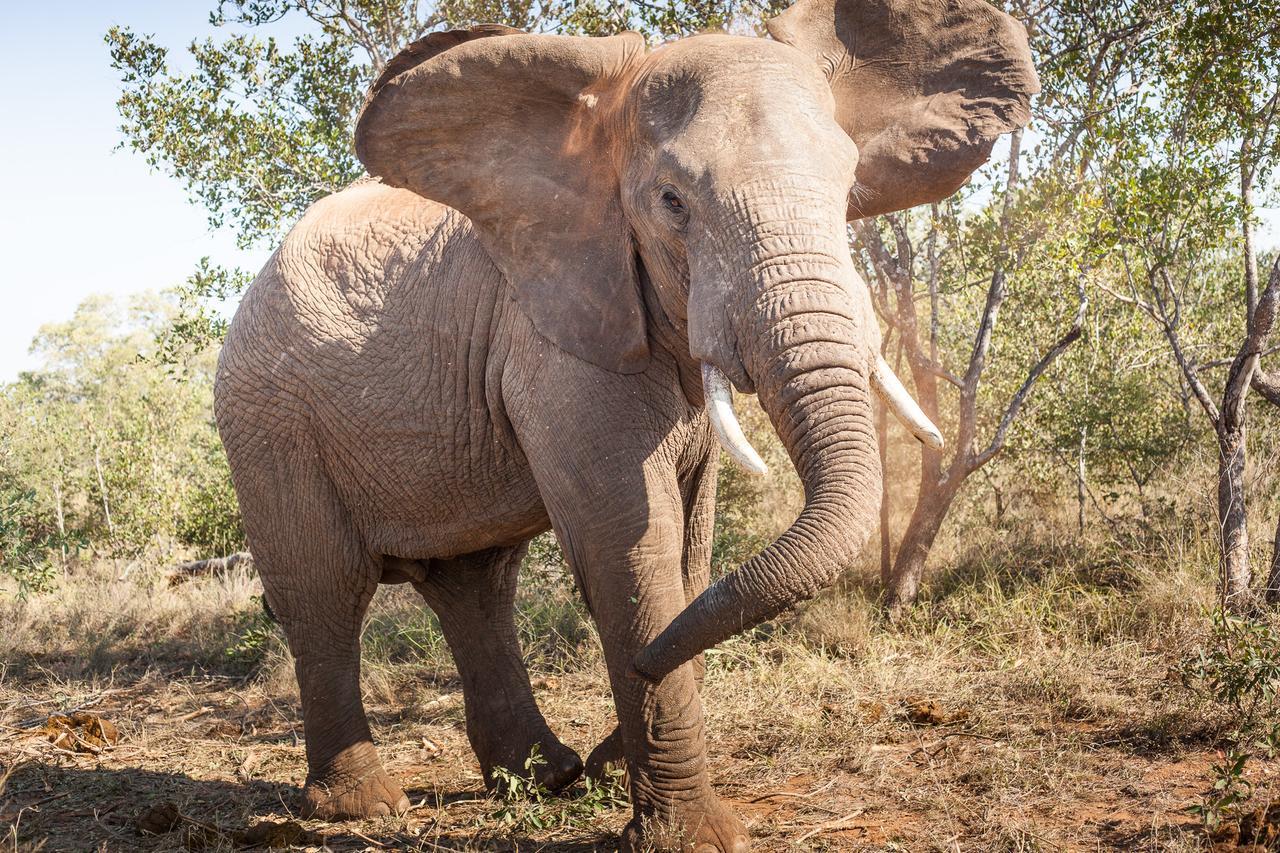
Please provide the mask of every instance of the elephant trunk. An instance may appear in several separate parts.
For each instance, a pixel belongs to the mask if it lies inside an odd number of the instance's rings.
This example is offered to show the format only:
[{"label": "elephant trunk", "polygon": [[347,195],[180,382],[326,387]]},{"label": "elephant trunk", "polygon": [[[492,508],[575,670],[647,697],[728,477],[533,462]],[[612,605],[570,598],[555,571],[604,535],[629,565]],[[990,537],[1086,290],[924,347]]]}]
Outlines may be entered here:
[{"label": "elephant trunk", "polygon": [[759,398],[804,484],[805,506],[790,528],[757,556],[707,589],[635,658],[634,667],[641,676],[656,681],[705,650],[808,599],[832,583],[857,554],[876,522],[881,478],[871,401],[876,364],[875,331],[860,327],[870,318],[856,310],[850,297],[853,272],[846,257],[827,266],[830,275],[815,279],[787,276],[784,286],[755,293],[755,320],[736,330],[742,364],[756,387]]}]

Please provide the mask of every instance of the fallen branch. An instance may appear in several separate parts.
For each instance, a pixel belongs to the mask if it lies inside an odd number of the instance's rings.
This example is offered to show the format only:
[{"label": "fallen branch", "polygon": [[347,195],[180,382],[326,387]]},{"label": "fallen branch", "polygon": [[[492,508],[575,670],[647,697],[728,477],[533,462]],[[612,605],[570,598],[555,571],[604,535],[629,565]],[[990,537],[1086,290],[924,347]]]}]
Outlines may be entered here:
[{"label": "fallen branch", "polygon": [[253,560],[252,555],[248,552],[238,552],[222,557],[187,562],[176,565],[169,571],[169,586],[176,586],[195,577],[203,577],[218,576],[226,573],[241,565],[252,566]]},{"label": "fallen branch", "polygon": [[772,792],[755,797],[747,802],[752,804],[779,797],[798,799],[807,799],[830,788],[836,783],[834,779],[818,788],[805,793],[798,793],[783,791],[778,791]]},{"label": "fallen branch", "polygon": [[815,827],[809,831],[797,838],[795,843],[799,844],[818,834],[845,828],[857,818],[866,812],[865,807],[859,807],[850,813],[838,819],[826,822]]}]

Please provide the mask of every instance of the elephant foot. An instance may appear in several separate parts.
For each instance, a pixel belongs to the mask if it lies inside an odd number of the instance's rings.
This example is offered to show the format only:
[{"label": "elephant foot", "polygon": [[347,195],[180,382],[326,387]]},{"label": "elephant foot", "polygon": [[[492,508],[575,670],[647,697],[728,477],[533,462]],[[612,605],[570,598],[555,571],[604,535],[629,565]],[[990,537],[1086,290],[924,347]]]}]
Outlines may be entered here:
[{"label": "elephant foot", "polygon": [[303,790],[301,813],[305,817],[329,820],[362,819],[383,816],[402,815],[410,809],[410,802],[399,785],[383,770],[375,755],[372,764],[368,762],[337,762],[319,773],[310,773]]},{"label": "elephant foot", "polygon": [[633,818],[624,830],[621,841],[621,850],[625,853],[640,853],[644,851],[658,851],[667,853],[748,853],[750,846],[749,836],[745,826],[737,816],[715,796],[709,794],[703,802],[684,805],[665,817],[644,815]]},{"label": "elephant foot", "polygon": [[535,781],[549,791],[559,791],[574,783],[583,773],[583,761],[574,750],[566,746],[544,725],[524,732],[506,732],[502,744],[486,749],[479,746],[476,751],[481,763],[486,786],[493,789],[498,782],[493,772],[495,768],[502,767],[515,776],[527,777],[530,771],[525,765],[535,748],[541,761],[531,768]]},{"label": "elephant foot", "polygon": [[626,771],[626,761],[620,729],[615,727],[613,731],[592,750],[586,761],[584,772],[585,776],[595,781],[604,781],[607,777],[607,772],[610,766]]}]

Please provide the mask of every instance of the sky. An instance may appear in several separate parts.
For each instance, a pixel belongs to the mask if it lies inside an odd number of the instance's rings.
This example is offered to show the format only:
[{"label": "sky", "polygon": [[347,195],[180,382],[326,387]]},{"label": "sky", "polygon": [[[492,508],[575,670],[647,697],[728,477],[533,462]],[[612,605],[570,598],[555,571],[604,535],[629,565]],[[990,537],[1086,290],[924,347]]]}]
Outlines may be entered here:
[{"label": "sky", "polygon": [[184,282],[202,256],[255,271],[265,262],[270,250],[239,251],[229,230],[210,232],[204,210],[189,203],[181,183],[151,170],[139,154],[116,149],[122,138],[114,105],[120,89],[102,37],[114,23],[154,35],[178,57],[192,39],[225,32],[207,24],[215,0],[113,0],[109,2],[74,1],[56,4],[13,4],[0,31],[0,78],[7,93],[4,119],[0,119],[0,162],[6,163],[0,218],[0,382],[14,379],[19,371],[35,366],[27,350],[40,325],[67,319],[84,298],[95,293],[124,294],[163,289]]},{"label": "sky", "polygon": [[[229,32],[207,24],[215,0],[72,0],[58,4],[14,4],[0,33],[0,79],[7,94],[6,118],[0,125],[0,161],[7,165],[0,208],[0,383],[15,378],[19,371],[36,366],[27,349],[41,324],[68,319],[81,300],[94,293],[121,295],[168,288],[184,281],[204,255],[221,264],[255,271],[266,261],[270,247],[241,252],[229,230],[210,231],[204,210],[189,203],[181,183],[151,170],[139,154],[117,148],[121,140],[114,103],[120,90],[102,37],[113,24],[127,25],[139,32],[154,34],[177,63],[191,39]],[[1280,212],[1266,212],[1261,242],[1265,248],[1280,242]]]}]

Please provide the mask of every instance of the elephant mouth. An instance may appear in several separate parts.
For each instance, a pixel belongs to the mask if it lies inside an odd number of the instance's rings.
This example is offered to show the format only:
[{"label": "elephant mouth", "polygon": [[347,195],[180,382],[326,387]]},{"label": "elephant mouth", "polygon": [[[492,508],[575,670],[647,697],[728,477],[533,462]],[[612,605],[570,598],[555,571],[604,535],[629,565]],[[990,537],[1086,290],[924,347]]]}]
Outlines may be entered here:
[{"label": "elephant mouth", "polygon": [[[747,438],[737,418],[733,405],[733,389],[728,377],[716,366],[708,362],[701,362],[701,368],[704,396],[710,421],[721,446],[740,468],[753,475],[764,475],[768,469],[762,458]],[[940,450],[944,445],[943,435],[923,411],[882,356],[877,355],[875,365],[871,372],[871,386],[886,406],[917,439],[932,450]]]}]

